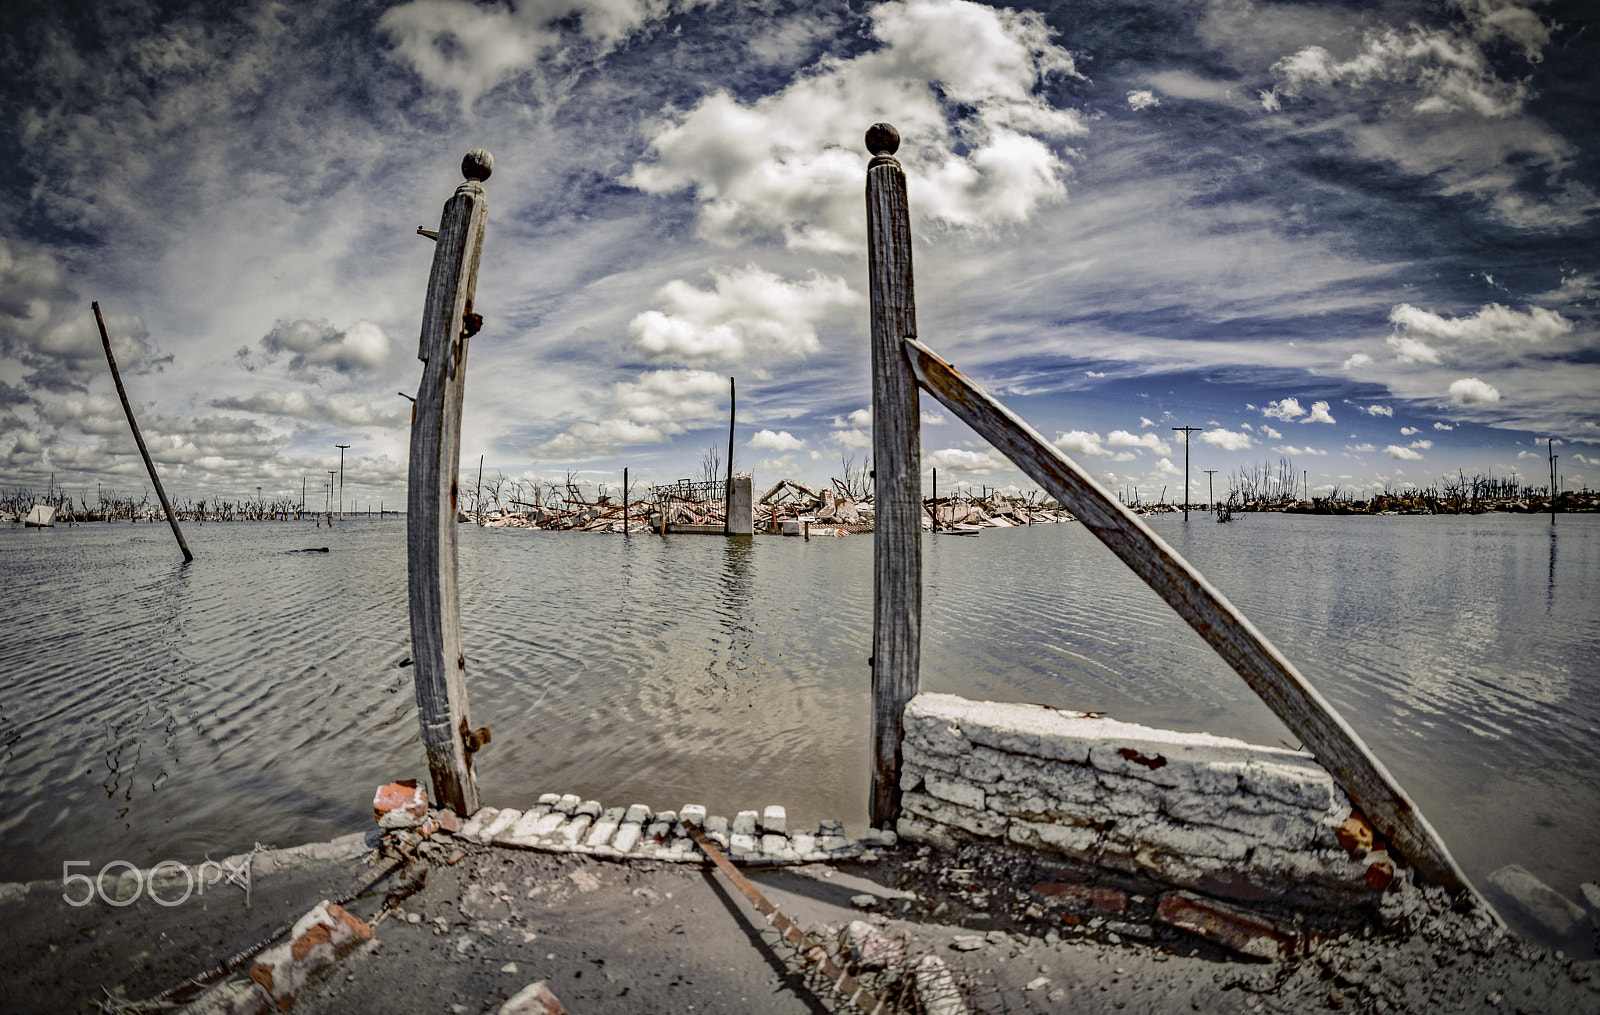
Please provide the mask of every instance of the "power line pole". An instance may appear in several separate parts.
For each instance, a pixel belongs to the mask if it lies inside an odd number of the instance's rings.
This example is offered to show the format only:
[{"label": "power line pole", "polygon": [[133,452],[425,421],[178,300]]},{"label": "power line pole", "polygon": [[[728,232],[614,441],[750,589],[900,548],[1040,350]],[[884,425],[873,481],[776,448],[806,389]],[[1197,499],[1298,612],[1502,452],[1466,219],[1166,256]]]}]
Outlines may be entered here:
[{"label": "power line pole", "polygon": [[326,504],[328,518],[331,524],[333,516],[334,481],[337,474],[336,470],[329,470],[330,479]]},{"label": "power line pole", "polygon": [[340,460],[338,493],[339,507],[339,518],[343,521],[343,482],[344,460],[344,450],[351,446],[340,444],[335,446],[341,450]]},{"label": "power line pole", "polygon": [[1208,475],[1208,505],[1214,512],[1216,508],[1214,494],[1213,477],[1218,470],[1212,469],[1210,470],[1202,470]]},{"label": "power line pole", "polygon": [[1189,435],[1194,432],[1200,432],[1203,428],[1185,426],[1170,428],[1174,431],[1184,432],[1185,436],[1185,479],[1184,518],[1188,519],[1189,499]]}]

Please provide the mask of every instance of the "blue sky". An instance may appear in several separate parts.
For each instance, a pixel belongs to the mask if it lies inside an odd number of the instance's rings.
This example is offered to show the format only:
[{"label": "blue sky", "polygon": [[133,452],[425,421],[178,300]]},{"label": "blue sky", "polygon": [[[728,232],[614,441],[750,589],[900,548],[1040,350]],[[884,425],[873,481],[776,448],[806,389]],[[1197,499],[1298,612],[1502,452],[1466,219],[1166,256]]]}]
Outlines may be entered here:
[{"label": "blue sky", "polygon": [[[1002,8],[956,0],[825,4],[683,0],[278,4],[38,4],[11,4],[0,55],[0,486],[143,489],[144,475],[111,386],[88,303],[101,302],[151,449],[175,497],[298,496],[303,477],[314,491],[347,443],[346,494],[355,502],[403,503],[416,334],[432,248],[415,227],[434,228],[469,147],[495,154],[478,308],[487,320],[469,359],[462,461],[526,479],[657,482],[697,473],[704,448],[726,444],[727,377],[739,382],[738,464],[764,485],[784,477],[821,482],[870,449],[863,199],[865,127],[881,119],[898,125],[911,196],[921,338],[998,394],[1112,489],[1180,497],[1183,425],[1202,427],[1190,450],[1200,499],[1205,476],[1290,456],[1313,492],[1397,489],[1461,471],[1546,480],[1544,437],[1556,437],[1564,486],[1600,485],[1600,376],[1596,30],[1584,4],[1474,0],[1431,3],[1093,2]],[[949,413],[927,400],[922,455],[945,484],[1028,485]]]}]

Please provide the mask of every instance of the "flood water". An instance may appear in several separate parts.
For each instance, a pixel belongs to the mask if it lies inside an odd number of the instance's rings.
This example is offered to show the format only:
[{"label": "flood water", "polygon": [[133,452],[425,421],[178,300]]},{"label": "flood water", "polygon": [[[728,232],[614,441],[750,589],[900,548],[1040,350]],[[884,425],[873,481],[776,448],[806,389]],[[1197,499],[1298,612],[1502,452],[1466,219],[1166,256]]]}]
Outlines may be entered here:
[{"label": "flood water", "polygon": [[[426,778],[408,666],[404,521],[358,519],[329,530],[299,523],[213,523],[184,529],[197,559],[184,566],[165,525],[100,524],[50,530],[0,529],[0,880],[56,879],[63,860],[158,862],[329,838],[370,824],[372,788],[399,777]],[[872,537],[826,539],[614,536],[461,527],[463,621],[472,720],[494,732],[477,765],[485,801],[523,807],[547,790],[664,808],[700,801],[719,814],[781,802],[800,824],[837,816],[858,832],[866,821]],[[1420,805],[1474,881],[1515,861],[1569,896],[1600,871],[1600,516],[1371,517],[1247,516],[1222,526],[1199,514],[1151,518],[1153,527],[1194,563],[1288,655],[1364,737]],[[1293,738],[1211,650],[1078,525],[986,530],[980,538],[925,537],[923,688],[986,699],[1037,702],[1154,725],[1293,744]]]}]

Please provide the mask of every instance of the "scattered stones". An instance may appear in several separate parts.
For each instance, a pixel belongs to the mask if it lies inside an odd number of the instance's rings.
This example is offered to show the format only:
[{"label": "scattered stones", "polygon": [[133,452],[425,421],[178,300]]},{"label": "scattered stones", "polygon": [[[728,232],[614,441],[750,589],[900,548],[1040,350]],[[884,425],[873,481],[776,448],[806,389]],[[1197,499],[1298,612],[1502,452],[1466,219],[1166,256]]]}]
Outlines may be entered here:
[{"label": "scattered stones", "polygon": [[984,937],[973,934],[955,935],[951,943],[953,949],[959,951],[973,951],[983,948],[987,943]]}]

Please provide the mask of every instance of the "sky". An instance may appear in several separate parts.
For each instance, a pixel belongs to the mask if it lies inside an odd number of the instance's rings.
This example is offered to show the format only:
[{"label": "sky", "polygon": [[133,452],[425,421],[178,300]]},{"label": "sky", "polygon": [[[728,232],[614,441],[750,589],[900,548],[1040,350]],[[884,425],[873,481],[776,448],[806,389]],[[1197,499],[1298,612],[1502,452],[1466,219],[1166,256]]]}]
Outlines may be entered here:
[{"label": "sky", "polygon": [[[468,355],[462,468],[540,482],[646,485],[698,474],[709,446],[726,453],[729,378],[737,382],[736,468],[753,470],[758,492],[782,478],[821,483],[871,454],[862,135],[877,120],[898,126],[911,206],[920,339],[995,393],[1114,492],[1180,501],[1187,425],[1196,502],[1239,470],[1290,459],[1313,495],[1401,490],[1465,472],[1547,483],[1546,439],[1555,438],[1563,489],[1600,486],[1600,40],[1591,6],[1558,0],[1335,3],[1095,0],[1002,7],[961,0],[787,3],[764,0],[421,0],[327,4],[11,1],[0,37],[0,489],[147,490],[89,307],[99,301],[144,435],[173,500],[279,498],[315,504],[343,443],[347,505],[403,505],[418,332],[435,228],[471,147],[494,154],[477,309],[486,320]],[[1029,490],[1032,483],[926,395],[921,444],[926,481]]]}]

